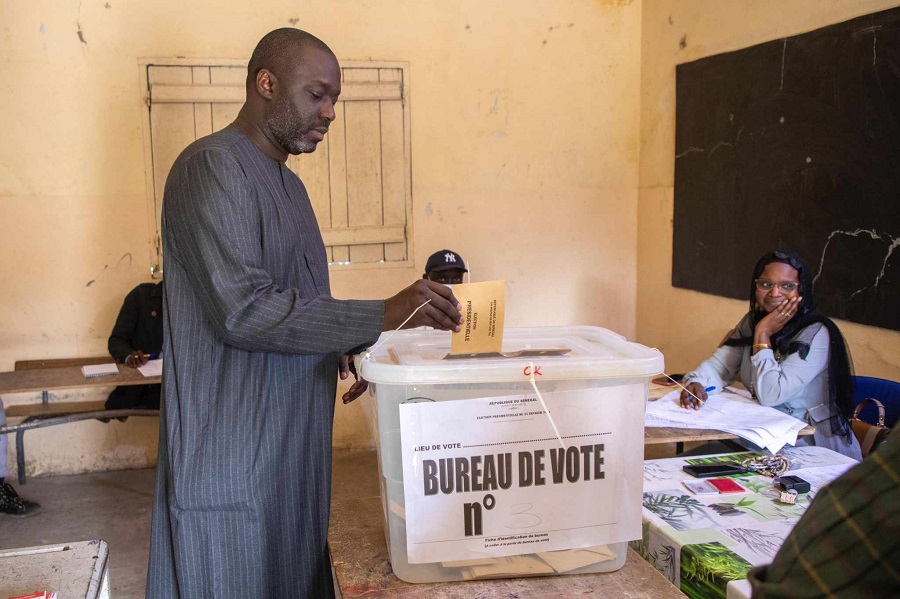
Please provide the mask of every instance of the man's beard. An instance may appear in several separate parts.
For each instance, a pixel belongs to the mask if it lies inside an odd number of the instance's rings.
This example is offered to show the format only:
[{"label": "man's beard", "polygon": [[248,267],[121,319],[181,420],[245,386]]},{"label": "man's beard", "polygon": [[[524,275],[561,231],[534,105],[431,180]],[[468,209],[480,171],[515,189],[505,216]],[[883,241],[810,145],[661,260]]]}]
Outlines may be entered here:
[{"label": "man's beard", "polygon": [[274,139],[280,146],[290,154],[295,155],[314,152],[317,146],[316,142],[306,137],[307,133],[317,125],[314,123],[306,122],[288,101],[283,100],[272,107],[267,119],[267,123]]}]

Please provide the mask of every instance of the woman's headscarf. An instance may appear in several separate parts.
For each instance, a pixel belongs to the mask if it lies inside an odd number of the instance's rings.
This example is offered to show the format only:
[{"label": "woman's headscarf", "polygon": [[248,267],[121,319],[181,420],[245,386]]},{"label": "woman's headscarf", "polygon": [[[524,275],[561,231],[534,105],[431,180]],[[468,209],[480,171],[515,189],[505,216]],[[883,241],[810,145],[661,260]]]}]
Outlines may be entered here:
[{"label": "woman's headscarf", "polygon": [[746,337],[727,339],[724,344],[731,346],[747,346],[752,344],[756,325],[767,314],[756,302],[756,282],[768,264],[775,262],[787,264],[797,270],[799,277],[798,293],[802,299],[795,315],[780,331],[770,338],[773,346],[783,357],[796,352],[804,361],[809,351],[809,340],[797,335],[804,329],[814,323],[820,323],[826,327],[829,333],[829,354],[828,377],[829,403],[832,433],[850,439],[851,431],[849,423],[854,403],[854,387],[850,357],[843,336],[835,323],[817,311],[814,298],[812,273],[809,267],[798,254],[788,251],[776,251],[765,254],[756,264],[750,283],[750,311],[749,315],[750,335]]}]

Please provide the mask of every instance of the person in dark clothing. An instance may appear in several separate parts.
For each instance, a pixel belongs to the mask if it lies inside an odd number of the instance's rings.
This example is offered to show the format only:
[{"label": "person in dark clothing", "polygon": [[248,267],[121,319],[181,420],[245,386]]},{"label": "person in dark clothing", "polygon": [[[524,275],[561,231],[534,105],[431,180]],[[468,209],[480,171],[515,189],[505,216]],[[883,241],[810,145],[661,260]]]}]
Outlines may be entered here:
[{"label": "person in dark clothing", "polygon": [[[158,357],[162,347],[163,335],[162,308],[163,282],[156,283],[144,283],[137,286],[126,296],[114,327],[108,341],[108,351],[116,361],[132,368],[136,368],[146,363],[149,357]],[[111,392],[105,404],[106,410],[135,408],[158,409],[160,404],[160,384],[145,385],[119,386]]]},{"label": "person in dark clothing", "polygon": [[[11,485],[5,482],[6,459],[4,455],[0,460],[0,470],[3,470],[4,476],[0,476],[0,514],[10,515],[16,517],[25,517],[33,515],[39,512],[41,508],[40,504],[20,497]],[[8,435],[1,435],[0,439],[4,438]]]},{"label": "person in dark clothing", "polygon": [[[376,342],[382,332],[404,327],[430,326],[442,330],[460,331],[461,306],[447,286],[421,279],[386,300],[343,300],[332,297],[326,250],[307,189],[286,164],[288,156],[314,152],[342,108],[334,110],[341,92],[341,69],[336,57],[323,41],[299,29],[280,28],[264,36],[249,59],[245,101],[234,123],[191,144],[174,162],[165,185],[161,223],[163,249],[166,259],[163,383],[160,435],[146,599],[233,597],[248,599],[281,596],[327,599],[335,596],[327,539],[331,493],[332,434],[338,378],[348,379],[350,358]],[[368,383],[359,378],[342,397],[344,404],[364,394]]]},{"label": "person in dark clothing", "polygon": [[[7,453],[7,445],[9,434],[0,435],[0,515],[4,514],[19,517],[25,517],[33,515],[39,512],[41,508],[40,504],[20,497],[12,486],[5,482],[5,477],[9,474],[6,457]],[[1,399],[0,402],[0,426],[6,425],[6,420]]]}]

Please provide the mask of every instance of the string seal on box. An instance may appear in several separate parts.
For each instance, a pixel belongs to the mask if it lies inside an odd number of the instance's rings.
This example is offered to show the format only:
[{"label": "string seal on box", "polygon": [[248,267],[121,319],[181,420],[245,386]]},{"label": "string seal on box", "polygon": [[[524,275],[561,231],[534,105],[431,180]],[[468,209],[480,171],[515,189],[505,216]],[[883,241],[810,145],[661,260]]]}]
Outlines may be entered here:
[{"label": "string seal on box", "polygon": [[409,316],[395,329],[391,330],[386,336],[366,351],[361,362],[364,362],[370,359],[371,354],[379,347],[387,341],[409,321],[419,310],[432,301],[431,299],[428,299],[411,312]]},{"label": "string seal on box", "polygon": [[535,379],[535,367],[533,363],[529,362],[530,373],[529,380],[540,402],[547,417],[550,422],[555,434],[563,449],[568,449],[563,441],[555,422],[541,394],[537,387]]}]

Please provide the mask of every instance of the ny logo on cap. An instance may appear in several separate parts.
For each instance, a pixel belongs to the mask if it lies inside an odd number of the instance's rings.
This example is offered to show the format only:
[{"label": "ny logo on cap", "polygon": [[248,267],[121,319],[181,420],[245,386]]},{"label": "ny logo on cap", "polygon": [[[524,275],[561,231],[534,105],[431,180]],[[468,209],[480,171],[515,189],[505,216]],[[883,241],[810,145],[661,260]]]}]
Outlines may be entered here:
[{"label": "ny logo on cap", "polygon": [[447,263],[455,263],[456,261],[456,255],[452,253],[449,252],[444,255],[445,261]]}]

